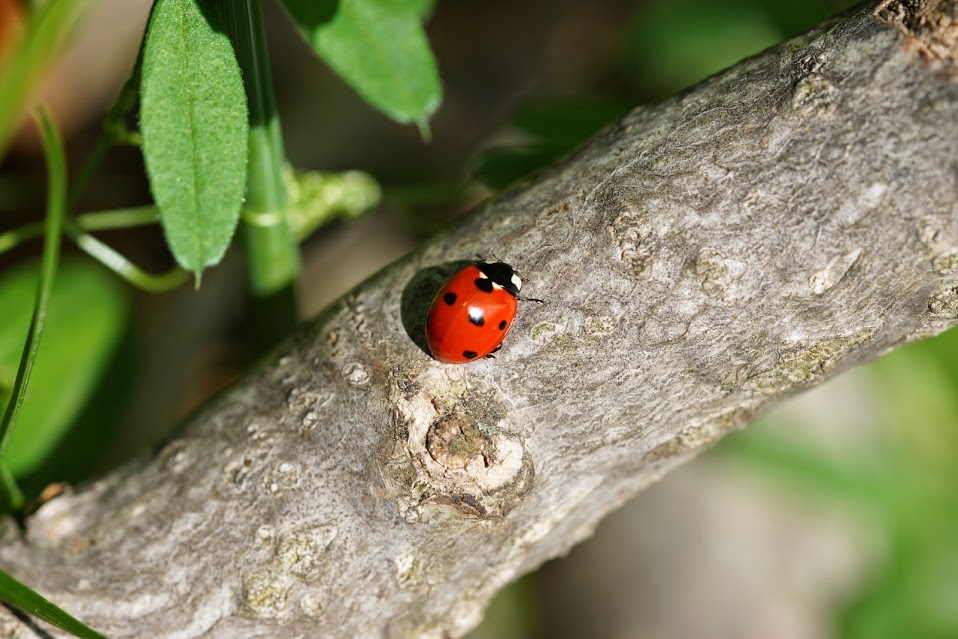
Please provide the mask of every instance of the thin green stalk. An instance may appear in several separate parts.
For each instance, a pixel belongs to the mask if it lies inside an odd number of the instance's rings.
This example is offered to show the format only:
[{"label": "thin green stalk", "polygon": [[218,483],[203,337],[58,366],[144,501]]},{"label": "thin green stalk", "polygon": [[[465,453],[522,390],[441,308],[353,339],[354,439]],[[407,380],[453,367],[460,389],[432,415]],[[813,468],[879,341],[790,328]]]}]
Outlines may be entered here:
[{"label": "thin green stalk", "polygon": [[[179,287],[187,278],[189,274],[178,266],[163,274],[153,275],[142,270],[113,248],[86,232],[91,231],[134,227],[158,223],[158,216],[154,206],[144,206],[83,214],[74,219],[67,218],[63,224],[64,234],[72,240],[85,252],[99,261],[112,271],[133,285],[147,292],[160,293]],[[44,234],[45,223],[31,223],[4,233],[0,234],[0,254],[25,241]]]},{"label": "thin green stalk", "polygon": [[14,248],[25,241],[38,237],[42,235],[46,226],[44,222],[30,223],[0,234],[0,254]]},{"label": "thin green stalk", "polygon": [[0,571],[0,600],[10,606],[51,624],[81,639],[107,639],[104,635],[90,628],[37,593],[5,572]]},{"label": "thin green stalk", "polygon": [[93,236],[83,232],[72,220],[67,220],[65,227],[65,233],[72,240],[85,252],[99,261],[116,274],[131,284],[147,292],[156,293],[167,292],[180,286],[187,280],[189,273],[178,266],[165,273],[158,275],[153,275],[142,270],[117,251]]},{"label": "thin green stalk", "polygon": [[[77,216],[72,220],[78,229],[85,232],[102,230],[123,229],[154,224],[159,222],[158,214],[154,206],[143,206],[86,213]],[[0,233],[0,253],[7,251],[26,241],[43,235],[45,223],[37,222],[24,225],[6,232]]]},{"label": "thin green stalk", "polygon": [[[37,117],[41,133],[48,171],[48,183],[46,225],[40,275],[33,314],[10,399],[0,421],[0,460],[9,440],[10,432],[20,413],[42,333],[48,304],[54,281],[59,256],[62,228],[65,216],[67,175],[65,154],[58,131],[46,111],[40,111]],[[9,489],[7,493],[16,494]],[[10,473],[0,473],[5,476]]]},{"label": "thin green stalk", "polygon": [[296,320],[296,311],[292,288],[300,267],[298,247],[287,220],[287,194],[283,178],[284,152],[278,115],[276,109],[268,55],[259,0],[230,0],[224,4],[226,23],[243,74],[250,114],[249,169],[246,202],[241,224],[241,231],[245,243],[251,288],[258,301],[261,341],[270,342],[285,334]]},{"label": "thin green stalk", "polygon": [[73,220],[79,229],[87,232],[104,230],[125,229],[156,224],[160,223],[157,208],[151,204],[146,206],[123,208],[92,212],[77,215]]}]

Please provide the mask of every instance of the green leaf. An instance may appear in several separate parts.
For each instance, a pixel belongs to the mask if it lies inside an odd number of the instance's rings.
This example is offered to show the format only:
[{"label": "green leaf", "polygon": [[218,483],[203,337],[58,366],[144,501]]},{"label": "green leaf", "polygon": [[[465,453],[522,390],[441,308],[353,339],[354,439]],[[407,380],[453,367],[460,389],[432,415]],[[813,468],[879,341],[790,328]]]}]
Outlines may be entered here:
[{"label": "green leaf", "polygon": [[[34,472],[52,452],[70,427],[101,379],[123,334],[128,314],[126,297],[114,279],[98,266],[86,260],[64,260],[58,275],[46,315],[46,325],[16,429],[12,433],[5,456],[12,473],[19,478]],[[4,309],[3,330],[0,334],[0,384],[15,371],[25,332],[30,320],[33,293],[37,283],[36,266],[29,265],[7,273],[0,281],[0,308]]]},{"label": "green leaf", "polygon": [[6,604],[45,621],[81,639],[107,639],[103,635],[90,628],[3,571],[0,571],[0,600]]},{"label": "green leaf", "polygon": [[215,264],[222,258],[235,232],[246,184],[248,125],[246,96],[238,64],[215,4],[207,0],[157,0],[147,31],[143,60],[140,115],[144,157],[152,191],[167,241],[178,263],[198,276],[204,268]]},{"label": "green leaf", "polygon": [[416,122],[424,131],[429,117],[441,102],[441,88],[434,58],[421,24],[432,3],[426,0],[299,0],[282,0],[316,52],[354,89],[370,104],[400,123]]}]

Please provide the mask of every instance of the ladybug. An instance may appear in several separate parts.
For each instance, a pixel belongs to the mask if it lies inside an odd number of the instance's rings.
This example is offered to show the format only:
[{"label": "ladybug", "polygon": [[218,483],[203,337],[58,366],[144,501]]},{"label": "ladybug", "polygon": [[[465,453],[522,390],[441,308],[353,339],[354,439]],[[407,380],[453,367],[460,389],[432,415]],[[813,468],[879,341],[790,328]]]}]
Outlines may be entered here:
[{"label": "ladybug", "polygon": [[445,363],[464,363],[489,356],[500,348],[505,337],[511,328],[517,312],[521,278],[511,266],[501,261],[474,263],[460,270],[439,290],[429,309],[426,326],[426,341],[434,358]]}]

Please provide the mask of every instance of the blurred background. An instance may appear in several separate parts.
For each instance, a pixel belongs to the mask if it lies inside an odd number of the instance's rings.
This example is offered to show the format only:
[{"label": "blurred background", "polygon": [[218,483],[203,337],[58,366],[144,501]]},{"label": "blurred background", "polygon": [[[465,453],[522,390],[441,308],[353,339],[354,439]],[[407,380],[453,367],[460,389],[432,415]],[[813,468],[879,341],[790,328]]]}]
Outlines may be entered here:
[{"label": "blurred background", "polygon": [[[958,335],[952,332],[892,354],[790,402],[646,491],[600,525],[592,539],[500,593],[473,639],[590,637],[601,638],[958,638]],[[266,1],[264,9],[288,157],[298,169],[369,171],[383,186],[383,204],[363,217],[325,226],[305,243],[299,292],[302,315],[307,317],[504,186],[570,151],[599,128],[643,103],[655,102],[737,61],[804,31],[849,7],[846,0],[438,0],[427,26],[445,91],[428,141],[374,111],[313,56],[277,3]],[[11,453],[26,489],[35,496],[52,482],[78,482],[162,441],[186,413],[238,376],[256,354],[249,344],[249,307],[242,259],[234,255],[204,276],[202,289],[155,295],[136,292],[66,244],[43,344]],[[50,67],[40,92],[65,130],[71,166],[77,167],[95,146],[102,116],[130,71],[149,11],[147,0],[94,1],[62,56]],[[31,310],[38,242],[4,250],[0,240],[0,388],[10,388]],[[43,218],[45,182],[43,161],[33,129],[24,126],[0,166],[0,239],[3,232]],[[78,208],[88,212],[150,203],[150,196],[138,148],[111,149]],[[137,263],[156,272],[173,263],[157,227],[98,234]],[[57,446],[39,446],[37,433],[57,432]],[[15,2],[0,0],[0,25]]]}]

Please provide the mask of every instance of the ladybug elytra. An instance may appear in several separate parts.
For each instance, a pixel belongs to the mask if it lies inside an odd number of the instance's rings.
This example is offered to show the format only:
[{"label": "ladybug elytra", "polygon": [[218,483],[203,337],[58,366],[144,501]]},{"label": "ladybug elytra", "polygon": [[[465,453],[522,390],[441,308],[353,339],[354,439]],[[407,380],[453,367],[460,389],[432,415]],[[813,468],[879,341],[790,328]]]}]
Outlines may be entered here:
[{"label": "ladybug elytra", "polygon": [[488,356],[499,349],[515,318],[518,306],[518,295],[522,285],[521,278],[509,264],[498,262],[478,262],[461,269],[439,290],[429,310],[426,326],[426,341],[433,356],[443,363],[465,363]]}]

